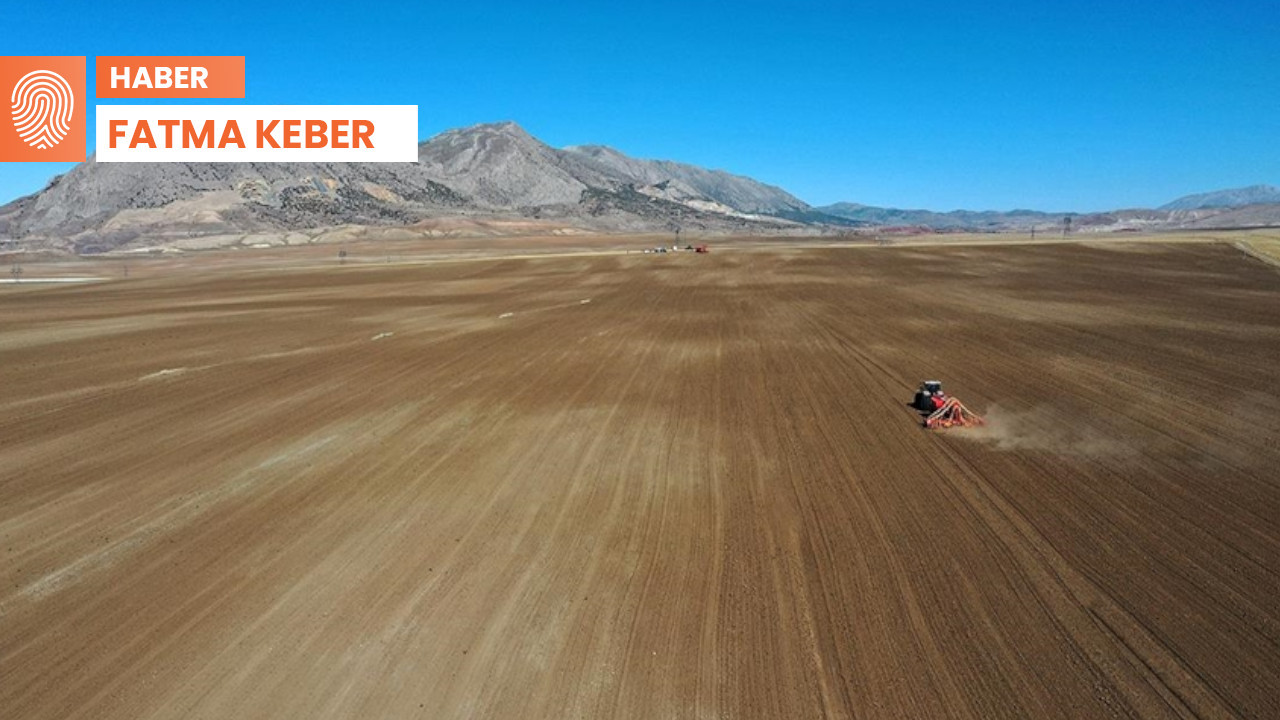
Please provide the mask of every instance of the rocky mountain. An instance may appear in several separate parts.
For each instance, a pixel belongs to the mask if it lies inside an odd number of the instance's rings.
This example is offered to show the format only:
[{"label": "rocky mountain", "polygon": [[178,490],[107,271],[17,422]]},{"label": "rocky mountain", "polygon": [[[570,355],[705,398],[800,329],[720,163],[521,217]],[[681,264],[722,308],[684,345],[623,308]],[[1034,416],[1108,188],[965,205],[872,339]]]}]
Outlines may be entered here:
[{"label": "rocky mountain", "polygon": [[588,187],[610,187],[618,181],[570,154],[541,143],[514,122],[474,126],[445,132],[422,144],[419,149],[418,172],[425,178],[445,184],[475,204],[495,208],[519,208],[576,203]]},{"label": "rocky mountain", "polygon": [[675,227],[726,232],[785,232],[804,228],[783,215],[810,210],[806,204],[781,190],[748,178],[671,162],[633,159],[613,149],[593,145],[558,150],[538,140],[512,122],[450,130],[420,144],[418,163],[279,163],[251,164],[83,163],[40,192],[0,207],[0,238],[21,246],[66,249],[87,253],[181,242],[190,247],[234,243],[246,236],[348,226],[410,226],[441,218],[523,219],[535,230],[668,231]]},{"label": "rocky mountain", "polygon": [[636,186],[653,188],[669,199],[680,201],[693,201],[710,200],[724,207],[747,213],[780,216],[808,211],[808,205],[780,188],[762,183],[747,177],[676,162],[659,160],[637,160],[607,146],[585,145],[565,148],[566,153],[588,159],[592,165],[611,175],[626,178]]},{"label": "rocky mountain", "polygon": [[1003,212],[905,210],[844,203],[815,208],[779,188],[742,176],[671,161],[637,159],[601,144],[551,148],[511,121],[450,130],[419,144],[418,163],[148,164],[86,162],[51,182],[43,191],[0,207],[0,248],[67,250],[87,254],[148,248],[193,248],[309,242],[353,229],[406,228],[415,233],[479,233],[668,232],[677,228],[714,233],[815,233],[862,228],[902,228],[944,232],[1054,232],[1070,216],[1075,232],[1227,228],[1280,225],[1280,189],[1263,185],[1189,196],[1158,209],[1081,214],[1018,210]]},{"label": "rocky mountain", "polygon": [[1254,185],[1248,187],[1216,191],[1185,196],[1163,206],[1159,209],[1169,211],[1206,209],[1211,208],[1232,208],[1252,205],[1273,204],[1280,203],[1280,188],[1268,185]]}]

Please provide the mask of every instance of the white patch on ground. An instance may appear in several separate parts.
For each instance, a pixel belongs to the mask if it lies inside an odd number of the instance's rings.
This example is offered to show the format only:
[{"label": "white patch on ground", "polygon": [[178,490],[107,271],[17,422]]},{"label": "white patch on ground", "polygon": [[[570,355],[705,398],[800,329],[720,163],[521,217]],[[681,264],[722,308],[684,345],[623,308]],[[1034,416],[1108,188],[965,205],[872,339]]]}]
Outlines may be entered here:
[{"label": "white patch on ground", "polygon": [[[277,454],[259,463],[254,469],[261,470],[269,468],[279,464],[299,458],[323,447],[335,440],[337,436],[329,436],[297,448],[290,449]],[[243,482],[236,486],[232,487],[232,490],[238,490],[247,483]]]},{"label": "white patch on ground", "polygon": [[579,304],[583,305],[591,303],[592,299],[583,299],[585,300],[581,300]]},{"label": "white patch on ground", "polygon": [[6,282],[12,284],[37,284],[60,283],[79,283],[100,281],[105,279],[98,277],[55,277],[43,278],[23,277],[19,279],[10,278],[0,280],[0,282]]},{"label": "white patch on ground", "polygon": [[504,319],[509,318],[514,316],[514,312],[508,312],[500,315],[499,314],[499,319]]},{"label": "white patch on ground", "polygon": [[184,367],[164,369],[143,376],[139,378],[139,381],[143,381],[179,375],[183,374],[189,371],[189,368]]},{"label": "white patch on ground", "polygon": [[395,332],[382,332],[372,337],[372,340],[375,341],[393,336]]}]

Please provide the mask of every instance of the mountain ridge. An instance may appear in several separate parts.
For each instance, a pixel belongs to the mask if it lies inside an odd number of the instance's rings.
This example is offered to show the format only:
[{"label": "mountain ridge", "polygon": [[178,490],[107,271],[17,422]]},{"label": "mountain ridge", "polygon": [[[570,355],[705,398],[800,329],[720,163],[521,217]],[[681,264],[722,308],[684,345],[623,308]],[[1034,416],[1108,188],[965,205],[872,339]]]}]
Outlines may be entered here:
[{"label": "mountain ridge", "polygon": [[1162,206],[1158,209],[1170,211],[1244,207],[1252,205],[1273,204],[1280,203],[1280,188],[1264,184],[1213,191],[1184,196]]},{"label": "mountain ridge", "polygon": [[1157,209],[1118,210],[1100,213],[905,210],[844,202],[814,208],[782,188],[746,176],[674,161],[636,158],[603,144],[551,147],[511,120],[446,130],[419,143],[417,163],[96,163],[92,158],[53,180],[42,190],[0,206],[0,247],[66,250],[86,254],[155,247],[202,248],[244,243],[250,236],[271,243],[312,241],[329,228],[404,227],[431,230],[451,219],[454,227],[502,226],[508,232],[668,232],[682,228],[704,233],[811,234],[900,228],[944,232],[1052,231],[1068,223],[1078,232],[1096,232],[1280,225],[1280,190],[1266,184],[1187,196]]},{"label": "mountain ridge", "polygon": [[91,253],[177,242],[192,245],[198,237],[218,238],[344,226],[410,226],[447,217],[519,219],[550,232],[575,231],[623,232],[668,231],[679,226],[710,232],[802,232],[806,226],[771,213],[807,209],[807,205],[776,187],[742,176],[672,162],[635,159],[613,150],[607,158],[600,153],[550,147],[510,120],[447,130],[419,143],[417,163],[97,163],[91,160],[56,178],[43,190],[0,207],[0,237],[26,245]]},{"label": "mountain ridge", "polygon": [[1116,231],[1225,228],[1280,225],[1280,189],[1267,185],[1252,186],[1189,195],[1154,209],[1140,208],[1120,209],[1098,212],[1050,212],[1022,209],[1007,211],[976,211],[962,209],[942,212],[929,210],[882,207],[846,202],[814,207],[813,211],[859,223],[879,227],[892,226],[928,228],[933,230],[982,232],[1027,231],[1060,227],[1070,218],[1074,229],[1086,231]]}]

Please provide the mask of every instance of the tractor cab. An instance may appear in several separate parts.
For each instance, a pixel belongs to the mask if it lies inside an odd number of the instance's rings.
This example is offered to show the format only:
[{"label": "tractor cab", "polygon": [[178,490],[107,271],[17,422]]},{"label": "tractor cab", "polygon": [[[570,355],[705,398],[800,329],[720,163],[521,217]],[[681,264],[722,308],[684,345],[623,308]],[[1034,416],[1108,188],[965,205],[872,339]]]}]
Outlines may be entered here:
[{"label": "tractor cab", "polygon": [[927,380],[922,382],[912,403],[913,407],[922,412],[932,412],[940,407],[945,400],[945,393],[942,388],[941,382],[936,380]]}]

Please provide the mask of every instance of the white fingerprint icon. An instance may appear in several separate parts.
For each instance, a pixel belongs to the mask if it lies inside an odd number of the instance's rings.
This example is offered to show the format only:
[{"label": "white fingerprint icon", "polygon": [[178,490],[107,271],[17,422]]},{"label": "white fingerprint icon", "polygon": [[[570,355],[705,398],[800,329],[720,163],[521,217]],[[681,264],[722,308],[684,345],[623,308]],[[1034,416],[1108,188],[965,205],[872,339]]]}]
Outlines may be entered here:
[{"label": "white fingerprint icon", "polygon": [[11,96],[13,121],[19,137],[29,145],[38,149],[47,149],[56,145],[68,134],[75,107],[74,95],[70,86],[64,78],[55,72],[44,70],[35,70],[23,76],[14,87]]}]

